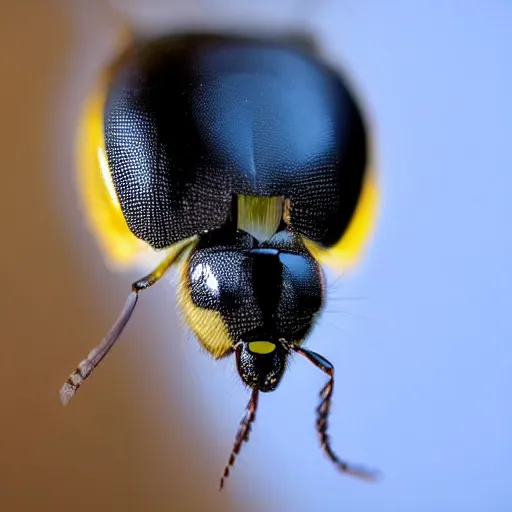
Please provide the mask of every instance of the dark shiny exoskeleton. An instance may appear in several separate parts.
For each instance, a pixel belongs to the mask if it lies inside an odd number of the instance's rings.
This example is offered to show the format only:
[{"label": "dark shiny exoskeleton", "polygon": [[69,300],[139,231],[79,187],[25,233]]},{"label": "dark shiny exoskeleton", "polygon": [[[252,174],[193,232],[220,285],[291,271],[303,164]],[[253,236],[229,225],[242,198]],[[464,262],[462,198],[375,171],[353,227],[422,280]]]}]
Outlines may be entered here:
[{"label": "dark shiny exoskeleton", "polygon": [[302,346],[324,302],[324,286],[322,268],[306,245],[311,242],[328,251],[342,240],[358,206],[367,174],[367,137],[362,115],[343,77],[323,61],[313,47],[298,38],[249,38],[213,35],[180,35],[135,46],[113,73],[104,107],[104,143],[110,178],[125,220],[132,233],[157,250],[168,250],[168,256],[153,273],[134,283],[124,311],[99,348],[83,361],[64,387],[61,395],[66,403],[113,345],[134,309],[139,292],[155,283],[175,261],[184,260],[179,297],[185,318],[204,348],[216,359],[235,354],[240,377],[253,393],[224,474],[224,480],[254,420],[259,391],[267,392],[276,389],[286,369],[287,358],[293,352],[303,355],[331,377],[322,391],[317,424],[323,449],[342,471],[366,478],[374,474],[343,462],[332,452],[327,434],[327,420],[334,383],[334,369],[326,359]]},{"label": "dark shiny exoskeleton", "polygon": [[105,144],[113,182],[127,222],[133,233],[158,250],[193,235],[224,226],[231,213],[233,195],[264,196],[283,196],[290,201],[289,228],[325,246],[331,246],[341,238],[352,216],[360,194],[366,169],[366,136],[360,112],[341,77],[304,48],[288,42],[228,38],[207,36],[161,41],[145,46],[113,80],[105,112]]}]

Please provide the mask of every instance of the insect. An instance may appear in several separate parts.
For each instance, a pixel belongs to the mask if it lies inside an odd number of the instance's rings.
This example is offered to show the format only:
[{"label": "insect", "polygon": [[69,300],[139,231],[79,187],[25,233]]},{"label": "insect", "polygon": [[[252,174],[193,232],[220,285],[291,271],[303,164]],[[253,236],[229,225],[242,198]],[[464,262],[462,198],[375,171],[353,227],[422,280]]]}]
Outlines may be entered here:
[{"label": "insect", "polygon": [[245,37],[223,34],[179,34],[133,45],[112,67],[107,79],[88,106],[82,155],[86,171],[81,176],[87,213],[101,243],[120,263],[127,263],[146,248],[157,258],[154,269],[135,283],[116,322],[101,343],[80,363],[59,392],[65,406],[117,341],[134,310],[140,293],[155,284],[173,264],[181,266],[178,299],[184,318],[200,343],[214,359],[234,356],[241,380],[252,392],[220,483],[221,489],[255,419],[259,394],[276,390],[285,372],[288,360],[294,353],[305,357],[329,377],[320,394],[316,426],[324,452],[342,472],[371,480],[376,473],[340,459],[331,448],[327,428],[334,383],[334,365],[303,345],[324,305],[325,281],[322,265],[337,268],[354,264],[373,225],[377,200],[375,177],[371,169],[367,128],[359,106],[345,79],[324,61],[310,40],[293,37]]}]

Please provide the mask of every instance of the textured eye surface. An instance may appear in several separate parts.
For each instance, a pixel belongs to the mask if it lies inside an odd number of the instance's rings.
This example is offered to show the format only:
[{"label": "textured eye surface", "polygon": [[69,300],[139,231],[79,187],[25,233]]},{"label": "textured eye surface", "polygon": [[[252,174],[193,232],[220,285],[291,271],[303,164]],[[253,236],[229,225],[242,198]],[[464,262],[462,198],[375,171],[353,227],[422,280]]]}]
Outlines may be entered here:
[{"label": "textured eye surface", "polygon": [[243,254],[223,251],[209,251],[206,256],[204,252],[192,256],[190,263],[190,287],[192,299],[196,305],[208,309],[218,309],[221,305],[228,310],[240,306],[241,291],[251,285],[245,277],[247,273],[243,271],[243,266],[247,264],[247,259]]}]

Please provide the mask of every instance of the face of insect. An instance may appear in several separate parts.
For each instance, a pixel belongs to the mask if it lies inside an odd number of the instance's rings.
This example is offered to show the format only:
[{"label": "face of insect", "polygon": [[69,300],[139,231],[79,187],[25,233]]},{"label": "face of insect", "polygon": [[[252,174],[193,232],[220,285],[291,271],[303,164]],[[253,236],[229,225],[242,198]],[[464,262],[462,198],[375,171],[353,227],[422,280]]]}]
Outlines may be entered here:
[{"label": "face of insect", "polygon": [[269,392],[276,389],[284,372],[289,349],[284,343],[280,342],[274,343],[267,341],[255,341],[253,342],[240,342],[236,347],[236,361],[239,374],[245,384],[251,387],[255,387],[264,392]]},{"label": "face of insect", "polygon": [[[323,300],[323,288],[321,268],[305,248],[300,238],[285,229],[261,244],[249,234],[242,231],[235,231],[230,234],[220,231],[200,243],[190,257],[186,276],[192,304],[198,315],[204,310],[215,311],[228,336],[226,347],[231,354],[234,346],[239,374],[246,385],[270,392],[276,388],[284,371],[290,346],[299,345],[309,332],[315,317],[321,308]],[[190,322],[193,329],[196,322]]]}]

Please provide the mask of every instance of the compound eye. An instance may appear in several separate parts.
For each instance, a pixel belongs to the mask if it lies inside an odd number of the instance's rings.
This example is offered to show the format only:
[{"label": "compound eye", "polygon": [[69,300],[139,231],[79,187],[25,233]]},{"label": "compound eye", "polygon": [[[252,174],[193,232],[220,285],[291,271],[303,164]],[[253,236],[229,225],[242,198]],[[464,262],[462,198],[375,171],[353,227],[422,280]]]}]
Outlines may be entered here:
[{"label": "compound eye", "polygon": [[296,254],[289,252],[281,252],[279,255],[279,260],[289,272],[297,286],[306,286],[310,283],[315,281],[318,273],[317,268],[318,266],[312,258],[308,258],[301,254]]},{"label": "compound eye", "polygon": [[230,251],[198,251],[191,259],[189,266],[189,278],[191,297],[195,305],[207,309],[221,311],[236,309],[243,297],[248,285],[243,267],[244,263],[244,256],[238,252]]},{"label": "compound eye", "polygon": [[219,280],[215,275],[211,267],[208,263],[199,263],[191,269],[190,278],[191,287],[194,289],[194,296],[198,298],[203,303],[211,302],[212,304],[218,302],[220,295]]},{"label": "compound eye", "polygon": [[323,298],[322,277],[320,268],[317,262],[311,257],[300,254],[295,254],[288,252],[283,252],[278,255],[283,266],[283,292],[279,307],[279,312],[282,317],[288,316],[291,311],[293,319],[300,319],[314,316],[321,309]]}]

